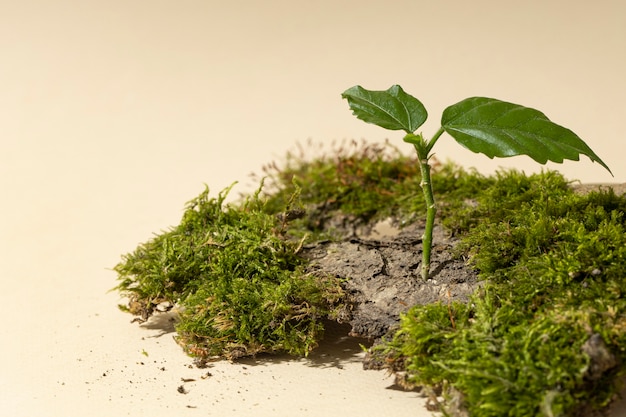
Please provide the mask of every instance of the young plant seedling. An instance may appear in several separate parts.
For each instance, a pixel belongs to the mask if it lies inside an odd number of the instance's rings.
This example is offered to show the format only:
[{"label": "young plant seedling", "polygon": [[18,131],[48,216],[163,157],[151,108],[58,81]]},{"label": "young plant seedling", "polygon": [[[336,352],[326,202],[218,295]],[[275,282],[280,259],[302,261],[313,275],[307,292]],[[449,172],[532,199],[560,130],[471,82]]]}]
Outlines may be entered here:
[{"label": "young plant seedling", "polygon": [[436,212],[436,207],[432,187],[429,162],[432,148],[445,131],[460,144],[471,151],[484,154],[490,158],[526,155],[541,164],[551,161],[561,163],[566,159],[578,161],[580,153],[588,156],[591,160],[600,164],[612,174],[608,166],[574,132],[551,121],[541,111],[487,97],[476,97],[468,98],[446,108],[442,114],[441,126],[430,140],[425,140],[422,134],[414,132],[427,120],[427,111],[418,99],[408,94],[398,85],[394,85],[385,91],[366,90],[360,86],[355,86],[342,93],[356,117],[366,122],[391,130],[403,130],[406,134],[403,141],[414,145],[418,157],[422,179],[421,183],[427,208],[425,231],[422,239],[423,253],[421,275],[424,280],[428,279],[432,241],[432,234]]}]

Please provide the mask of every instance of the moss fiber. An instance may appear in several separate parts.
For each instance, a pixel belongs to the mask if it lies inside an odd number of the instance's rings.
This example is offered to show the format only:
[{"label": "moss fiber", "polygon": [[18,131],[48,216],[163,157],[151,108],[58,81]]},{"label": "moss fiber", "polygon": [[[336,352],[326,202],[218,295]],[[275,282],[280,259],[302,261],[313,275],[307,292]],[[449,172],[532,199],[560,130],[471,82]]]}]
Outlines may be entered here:
[{"label": "moss fiber", "polygon": [[[480,274],[485,283],[467,304],[436,304],[414,307],[401,317],[400,327],[375,348],[374,353],[406,365],[409,382],[457,394],[470,416],[575,416],[585,403],[586,410],[601,409],[614,398],[626,359],[626,225],[626,199],[608,190],[578,196],[560,174],[551,171],[529,176],[510,170],[488,177],[448,164],[434,164],[432,175],[439,221],[462,242],[456,249]],[[273,164],[265,167],[266,182],[257,192],[236,203],[224,204],[228,189],[211,199],[208,189],[188,203],[180,225],[157,235],[123,258],[115,268],[119,276],[118,290],[130,299],[126,309],[146,320],[163,301],[179,306],[180,318],[176,328],[179,342],[189,354],[203,358],[216,357],[236,358],[261,352],[287,352],[303,356],[312,350],[323,335],[323,318],[333,318],[345,305],[340,283],[335,277],[317,278],[305,273],[306,262],[298,255],[301,245],[332,236],[324,220],[338,211],[362,222],[393,216],[401,225],[422,220],[425,212],[417,163],[391,146],[352,142],[340,144],[314,160],[290,153],[282,167]],[[601,374],[589,371],[596,365],[583,346],[592,336],[600,338],[614,361]]]}]

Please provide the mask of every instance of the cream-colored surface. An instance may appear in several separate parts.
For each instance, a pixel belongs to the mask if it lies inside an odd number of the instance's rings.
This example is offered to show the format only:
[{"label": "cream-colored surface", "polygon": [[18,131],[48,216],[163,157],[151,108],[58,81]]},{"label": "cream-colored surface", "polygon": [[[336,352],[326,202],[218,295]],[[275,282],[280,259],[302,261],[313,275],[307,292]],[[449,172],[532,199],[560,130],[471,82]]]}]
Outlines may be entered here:
[{"label": "cream-colored surface", "polygon": [[[115,285],[115,275],[109,268],[138,243],[179,220],[184,202],[198,194],[205,182],[216,192],[236,179],[242,183],[237,192],[251,189],[247,174],[308,138],[324,142],[349,138],[380,140],[389,137],[403,147],[400,136],[355,120],[339,93],[355,84],[382,90],[397,82],[424,101],[432,116],[423,129],[427,135],[435,131],[443,108],[470,95],[490,96],[534,107],[578,133],[613,170],[615,178],[587,160],[550,166],[584,182],[626,182],[622,125],[626,111],[626,6],[620,1],[456,1],[212,1],[118,0],[100,1],[0,1],[0,273],[4,322],[0,358],[0,410],[10,416],[211,415],[257,414],[272,415],[319,415],[330,412],[352,415],[426,415],[415,395],[384,389],[392,383],[384,374],[361,372],[357,363],[347,361],[341,369],[298,360],[255,366],[220,364],[211,379],[199,380],[200,371],[185,368],[189,361],[167,335],[155,339],[156,331],[128,324],[130,318],[116,310],[117,295],[105,292]],[[542,168],[524,157],[493,161],[462,149],[448,136],[437,144],[437,156],[491,172],[499,166],[513,166],[533,172]],[[175,389],[181,377],[197,378],[185,396]]]}]

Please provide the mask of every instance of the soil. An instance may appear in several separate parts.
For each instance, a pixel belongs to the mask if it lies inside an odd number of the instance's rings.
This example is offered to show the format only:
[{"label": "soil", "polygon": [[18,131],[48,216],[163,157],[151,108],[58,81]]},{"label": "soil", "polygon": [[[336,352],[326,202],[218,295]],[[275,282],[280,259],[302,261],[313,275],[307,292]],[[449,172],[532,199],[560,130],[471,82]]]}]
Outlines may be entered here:
[{"label": "soil", "polygon": [[378,339],[399,324],[399,315],[414,305],[458,301],[465,302],[479,285],[476,272],[469,267],[464,259],[453,255],[457,239],[453,238],[441,226],[434,226],[430,276],[426,282],[420,277],[423,225],[413,225],[400,229],[395,228],[392,218],[382,222],[360,227],[340,242],[321,242],[303,247],[303,255],[310,260],[308,272],[323,276],[334,276],[342,280],[342,286],[348,297],[349,311],[339,320],[351,324],[351,336]]}]

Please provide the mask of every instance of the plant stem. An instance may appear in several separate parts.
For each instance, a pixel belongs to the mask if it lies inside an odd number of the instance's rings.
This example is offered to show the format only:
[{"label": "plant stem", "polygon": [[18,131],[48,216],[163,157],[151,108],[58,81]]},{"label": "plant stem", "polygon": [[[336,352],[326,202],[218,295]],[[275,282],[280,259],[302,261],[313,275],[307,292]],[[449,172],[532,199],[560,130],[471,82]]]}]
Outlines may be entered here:
[{"label": "plant stem", "polygon": [[421,270],[421,275],[423,280],[427,280],[429,275],[432,241],[432,237],[435,217],[437,209],[435,204],[432,187],[430,172],[431,167],[428,162],[428,156],[422,158],[420,155],[420,167],[422,178],[420,185],[421,185],[423,191],[426,204],[426,219],[425,230],[422,239],[423,252]]},{"label": "plant stem", "polygon": [[436,133],[435,133],[431,139],[426,145],[424,154],[429,158],[430,156],[429,157],[430,152],[435,144],[439,138],[445,131],[443,127],[440,127]]},{"label": "plant stem", "polygon": [[430,151],[438,139],[443,134],[444,129],[440,128],[429,142],[426,142],[421,134],[416,135],[410,133],[405,136],[404,141],[413,144],[416,150],[420,166],[421,175],[422,179],[420,185],[423,191],[426,207],[426,221],[424,233],[422,237],[422,258],[421,273],[422,279],[427,280],[429,276],[431,251],[432,245],[432,237],[435,217],[437,211],[434,198],[430,174],[431,166],[429,165]]}]

